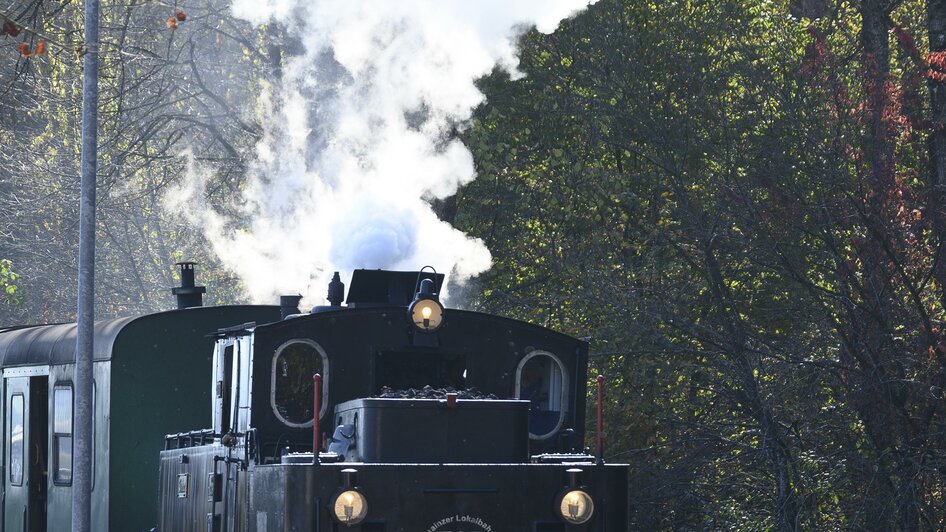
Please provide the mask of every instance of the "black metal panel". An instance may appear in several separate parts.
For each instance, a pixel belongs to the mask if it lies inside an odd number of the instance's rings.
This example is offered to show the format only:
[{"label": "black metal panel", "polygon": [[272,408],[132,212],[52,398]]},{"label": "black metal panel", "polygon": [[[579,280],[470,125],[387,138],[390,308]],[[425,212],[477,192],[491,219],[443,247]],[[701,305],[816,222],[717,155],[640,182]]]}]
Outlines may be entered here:
[{"label": "black metal panel", "polygon": [[[162,531],[191,532],[203,532],[207,529],[208,515],[218,516],[221,510],[215,500],[213,477],[215,468],[215,457],[224,456],[227,450],[219,445],[204,446],[170,450],[161,453],[160,470],[161,499],[158,520],[158,529]],[[223,471],[218,464],[219,471]]]},{"label": "black metal panel", "polygon": [[[566,529],[570,532],[618,532],[627,529],[627,465],[581,465],[581,486],[594,498],[595,510],[593,518],[585,525],[564,527],[554,508],[557,498],[566,489],[569,465],[484,464],[480,465],[352,464],[317,465],[276,465],[255,467],[250,476],[249,532],[262,532],[261,524],[265,523],[265,530],[296,530],[365,532],[375,530],[388,532],[462,530],[472,532],[526,532],[538,530],[548,532]],[[367,499],[368,515],[364,525],[351,527],[340,526],[332,517],[331,502],[343,483],[341,469],[357,468],[357,487]]]},{"label": "black metal panel", "polygon": [[389,463],[401,462],[432,463],[526,463],[529,458],[528,424],[529,402],[514,400],[458,400],[453,408],[445,400],[425,399],[385,399],[373,398],[349,401],[336,406],[336,420],[355,427],[355,447],[348,450],[346,461]]},{"label": "black metal panel", "polygon": [[430,279],[435,281],[435,291],[439,294],[445,277],[442,273],[435,275],[431,272],[424,272],[419,275],[415,272],[354,269],[346,303],[352,308],[370,306],[385,306],[390,305],[406,307],[414,298],[417,288],[417,284],[420,279]]},{"label": "black metal panel", "polygon": [[[377,360],[380,354],[424,353],[434,358],[441,356],[462,357],[466,375],[463,386],[504,399],[513,399],[516,393],[516,369],[523,358],[536,349],[553,353],[561,360],[569,374],[568,396],[565,401],[569,412],[560,430],[574,429],[573,437],[530,441],[531,453],[569,451],[571,445],[581,445],[584,437],[587,344],[563,334],[530,324],[486,314],[449,309],[445,311],[444,325],[436,334],[440,341],[439,347],[419,347],[411,345],[410,330],[405,307],[385,307],[381,308],[339,309],[259,326],[254,331],[253,425],[258,430],[262,463],[276,459],[286,445],[294,451],[311,450],[312,429],[289,427],[278,420],[271,407],[271,377],[273,370],[273,356],[278,348],[290,339],[308,339],[324,348],[330,367],[325,383],[328,389],[328,407],[321,421],[321,430],[326,437],[331,435],[337,422],[330,414],[336,405],[346,401],[380,395]],[[390,372],[390,360],[384,362]]]}]

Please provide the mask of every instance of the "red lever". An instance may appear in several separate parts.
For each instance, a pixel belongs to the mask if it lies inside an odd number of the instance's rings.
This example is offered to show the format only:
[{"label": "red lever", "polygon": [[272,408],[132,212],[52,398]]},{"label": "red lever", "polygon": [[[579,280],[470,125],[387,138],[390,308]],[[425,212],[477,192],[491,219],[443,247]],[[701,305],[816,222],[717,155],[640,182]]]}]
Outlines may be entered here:
[{"label": "red lever", "polygon": [[597,397],[598,401],[597,408],[597,460],[599,464],[603,463],[604,444],[603,421],[603,385],[605,379],[603,375],[597,375]]},{"label": "red lever", "polygon": [[320,434],[319,425],[319,419],[321,396],[321,390],[322,378],[320,374],[317,373],[313,375],[314,391],[314,396],[313,403],[314,407],[313,426],[313,463],[319,463],[319,453],[321,449],[319,434]]}]

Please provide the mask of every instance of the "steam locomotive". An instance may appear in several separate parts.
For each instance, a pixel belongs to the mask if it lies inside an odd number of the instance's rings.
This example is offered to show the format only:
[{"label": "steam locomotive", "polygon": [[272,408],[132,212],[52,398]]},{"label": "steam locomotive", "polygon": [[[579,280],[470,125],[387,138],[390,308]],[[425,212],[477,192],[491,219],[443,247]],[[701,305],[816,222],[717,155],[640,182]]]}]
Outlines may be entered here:
[{"label": "steam locomotive", "polygon": [[[193,263],[182,264],[182,287],[176,288],[179,310],[96,323],[92,528],[99,530],[148,530],[225,532],[240,531],[483,532],[624,531],[627,525],[627,465],[609,464],[584,450],[588,344],[548,329],[489,314],[443,308],[438,297],[445,277],[433,272],[354,271],[347,295],[337,273],[329,287],[329,304],[301,314],[298,296],[282,296],[280,305],[200,307],[202,288],[194,285]],[[68,526],[71,489],[72,388],[75,324],[0,329],[0,356],[4,397],[3,530],[61,530]]]}]

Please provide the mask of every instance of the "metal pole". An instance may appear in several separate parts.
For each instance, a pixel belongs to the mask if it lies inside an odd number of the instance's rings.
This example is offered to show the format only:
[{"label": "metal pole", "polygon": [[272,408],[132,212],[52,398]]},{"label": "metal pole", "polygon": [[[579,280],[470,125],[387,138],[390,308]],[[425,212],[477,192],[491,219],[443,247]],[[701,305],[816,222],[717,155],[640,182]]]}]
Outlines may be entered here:
[{"label": "metal pole", "polygon": [[76,366],[74,378],[75,400],[72,501],[72,532],[91,532],[92,440],[92,375],[94,308],[95,219],[96,201],[98,74],[99,25],[99,0],[85,0],[85,34],[81,131],[81,149],[80,222]]}]

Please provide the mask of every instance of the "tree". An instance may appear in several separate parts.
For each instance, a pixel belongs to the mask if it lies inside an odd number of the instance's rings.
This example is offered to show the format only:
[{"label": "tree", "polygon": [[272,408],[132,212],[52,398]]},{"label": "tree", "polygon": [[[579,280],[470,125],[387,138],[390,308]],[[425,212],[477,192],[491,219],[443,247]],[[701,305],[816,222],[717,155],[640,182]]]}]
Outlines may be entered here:
[{"label": "tree", "polygon": [[922,33],[922,4],[915,2],[842,4],[819,21],[789,19],[789,5],[745,2],[659,4],[611,1],[599,3],[550,38],[531,33],[523,39],[522,80],[495,75],[482,82],[488,98],[468,136],[482,176],[456,198],[454,221],[488,242],[498,264],[482,281],[489,289],[474,304],[553,324],[579,336],[593,335],[601,369],[611,376],[612,426],[630,422],[611,449],[634,465],[632,507],[637,528],[929,528],[943,527],[943,440],[941,331],[940,239],[932,224],[939,206],[927,192],[925,147],[932,130],[924,127],[923,59],[909,35]]},{"label": "tree", "polygon": [[[211,302],[240,300],[240,283],[221,268],[197,230],[167,214],[162,205],[169,186],[186,178],[187,153],[198,160],[214,164],[221,176],[210,192],[223,200],[241,184],[245,162],[261,130],[251,109],[243,104],[255,99],[267,77],[279,65],[280,32],[261,31],[231,17],[226,2],[201,3],[185,12],[154,4],[119,4],[104,2],[102,10],[102,100],[100,136],[97,304],[99,318],[168,309],[174,305],[167,288],[175,285],[173,262],[194,259],[203,262],[203,280],[208,284]],[[68,3],[32,1],[9,13],[19,24],[47,37],[50,43],[45,56],[12,55],[0,63],[0,85],[5,95],[0,104],[0,136],[8,147],[0,157],[0,209],[6,214],[0,222],[0,241],[5,255],[16,262],[21,283],[33,297],[24,303],[24,313],[36,321],[62,321],[71,317],[75,304],[78,130],[81,6]],[[15,319],[0,313],[0,323]]]}]

